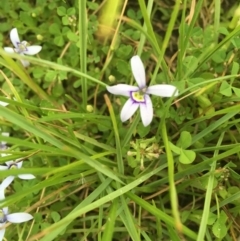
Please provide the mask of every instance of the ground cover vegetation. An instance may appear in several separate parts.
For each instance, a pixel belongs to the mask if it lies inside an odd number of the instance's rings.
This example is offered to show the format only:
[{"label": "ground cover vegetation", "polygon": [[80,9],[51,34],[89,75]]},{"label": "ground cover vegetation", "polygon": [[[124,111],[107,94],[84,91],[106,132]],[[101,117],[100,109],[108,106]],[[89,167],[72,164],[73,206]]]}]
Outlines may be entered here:
[{"label": "ground cover vegetation", "polygon": [[239,240],[240,227],[239,223],[240,197],[239,177],[240,86],[239,82],[240,8],[236,1],[178,0],[174,1],[154,0],[75,0],[70,1],[56,0],[1,1],[0,14],[0,66],[0,179],[0,240],[52,241],[78,240],[117,241],[133,240],[160,241],[178,240],[211,241],[219,240],[234,241]]}]

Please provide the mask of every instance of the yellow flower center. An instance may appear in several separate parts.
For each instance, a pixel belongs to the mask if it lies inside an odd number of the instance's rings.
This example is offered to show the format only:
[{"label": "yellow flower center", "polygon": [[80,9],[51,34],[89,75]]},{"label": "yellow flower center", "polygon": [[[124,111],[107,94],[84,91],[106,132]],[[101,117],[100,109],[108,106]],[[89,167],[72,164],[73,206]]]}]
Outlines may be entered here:
[{"label": "yellow flower center", "polygon": [[18,47],[17,52],[20,53],[21,53],[27,50],[27,46],[29,46],[28,42],[26,41],[22,41],[22,42],[18,44]]},{"label": "yellow flower center", "polygon": [[11,170],[15,169],[18,169],[17,164],[14,163],[10,165],[9,169],[13,169]]},{"label": "yellow flower center", "polygon": [[146,88],[144,88],[138,91],[134,92],[131,93],[131,95],[132,99],[137,102],[143,103],[145,102],[145,98],[144,96],[146,92]]}]

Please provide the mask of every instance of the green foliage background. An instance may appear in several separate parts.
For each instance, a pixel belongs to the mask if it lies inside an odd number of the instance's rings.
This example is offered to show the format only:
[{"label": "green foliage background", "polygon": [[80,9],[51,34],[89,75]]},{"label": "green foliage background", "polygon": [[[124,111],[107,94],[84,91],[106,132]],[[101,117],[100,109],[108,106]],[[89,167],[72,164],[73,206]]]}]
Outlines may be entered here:
[{"label": "green foliage background", "polygon": [[[240,44],[239,7],[235,1],[187,1],[142,0],[134,1],[46,0],[26,1],[1,1],[0,14],[0,33],[1,47],[12,46],[9,36],[10,29],[17,27],[21,40],[44,47],[36,57],[23,57],[31,62],[30,68],[24,69],[17,54],[9,55],[0,48],[0,100],[10,103],[8,107],[0,106],[0,124],[2,132],[10,132],[10,137],[0,136],[0,141],[7,141],[9,148],[6,152],[12,155],[0,158],[1,164],[9,160],[24,159],[24,169],[1,171],[1,179],[11,174],[31,173],[38,177],[30,181],[24,181],[17,178],[5,193],[6,199],[0,202],[1,207],[9,206],[11,212],[30,212],[35,220],[15,226],[10,223],[6,229],[6,240],[50,241],[55,240],[117,240],[153,240],[193,240],[197,241],[238,240],[240,230],[239,223],[240,198],[239,175],[240,166],[239,131],[240,86],[239,81],[239,48]],[[105,86],[120,83],[134,84],[129,62],[131,56],[139,54],[146,68],[148,85],[167,83],[178,87],[180,94],[178,98],[163,99],[153,96],[154,118],[150,126],[143,127],[138,113],[127,123],[121,123],[119,115],[126,98],[109,95]],[[102,21],[107,16],[113,16],[112,21]],[[108,32],[100,33],[101,27],[106,27]]]}]

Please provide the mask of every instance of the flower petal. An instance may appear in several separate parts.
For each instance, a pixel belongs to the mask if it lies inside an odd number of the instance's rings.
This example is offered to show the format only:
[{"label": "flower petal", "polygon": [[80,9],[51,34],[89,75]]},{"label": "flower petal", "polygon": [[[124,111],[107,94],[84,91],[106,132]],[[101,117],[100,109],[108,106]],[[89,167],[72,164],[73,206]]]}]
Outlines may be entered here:
[{"label": "flower petal", "polygon": [[0,165],[0,171],[5,170],[9,169],[7,168],[9,167],[5,166]]},{"label": "flower petal", "polygon": [[7,220],[12,223],[20,223],[28,221],[34,218],[33,217],[33,216],[27,213],[14,213],[12,214],[8,214],[7,216]]},{"label": "flower petal", "polygon": [[20,59],[20,61],[24,67],[28,67],[30,64],[30,62],[29,61]]},{"label": "flower petal", "polygon": [[14,176],[9,176],[3,180],[0,186],[0,189],[5,189],[11,184],[14,179]]},{"label": "flower petal", "polygon": [[[10,133],[6,132],[2,132],[2,134],[1,135],[5,137],[9,137]],[[1,141],[1,145],[4,145],[8,142],[5,141]],[[0,104],[1,106],[1,101]],[[1,146],[0,149],[1,151]]]},{"label": "flower petal", "polygon": [[121,111],[120,117],[122,122],[125,122],[126,121],[135,113],[139,106],[139,103],[133,102],[133,101],[131,98],[127,100],[123,107]]},{"label": "flower petal", "polygon": [[172,85],[162,84],[158,84],[160,85],[156,85],[150,86],[148,87],[146,93],[148,94],[152,94],[157,96],[166,97],[172,97],[174,93],[174,96],[177,96],[178,95],[178,91],[176,87]]},{"label": "flower petal", "polygon": [[30,55],[34,55],[40,52],[42,48],[42,46],[36,46],[38,45],[34,46],[28,46],[26,50],[25,49],[24,54]]},{"label": "flower petal", "polygon": [[111,86],[107,86],[107,90],[111,93],[116,95],[120,95],[130,97],[130,92],[134,91],[138,91],[140,89],[136,86],[134,86],[123,84],[117,84],[119,85]]},{"label": "flower petal", "polygon": [[[1,153],[1,157],[4,157],[9,155],[11,154]],[[8,148],[3,149],[6,150]]]},{"label": "flower petal", "polygon": [[1,228],[6,224],[4,223],[0,223],[0,241],[2,241],[4,237],[5,232],[5,228]]},{"label": "flower petal", "polygon": [[153,110],[151,98],[147,95],[145,95],[145,103],[141,103],[140,106],[140,111],[142,122],[145,127],[149,125],[151,122],[153,118]]},{"label": "flower petal", "polygon": [[8,214],[8,207],[3,207],[2,210],[5,216],[6,215]]},{"label": "flower petal", "polygon": [[10,47],[4,47],[4,50],[9,53],[15,53],[14,49]]},{"label": "flower petal", "polygon": [[6,132],[2,132],[2,136],[9,137],[10,133]]},{"label": "flower petal", "polygon": [[23,164],[23,161],[18,162],[15,163],[17,166],[19,170],[22,166]]},{"label": "flower petal", "polygon": [[5,199],[5,190],[0,188],[0,201]]},{"label": "flower petal", "polygon": [[36,178],[34,175],[30,174],[19,174],[18,176],[19,178],[24,180],[28,180]]},{"label": "flower petal", "polygon": [[143,88],[147,85],[146,84],[145,69],[143,64],[139,56],[138,55],[134,56],[133,56],[130,61],[131,65],[132,72],[137,83],[139,87],[139,88]]},{"label": "flower petal", "polygon": [[18,48],[18,43],[19,45],[20,41],[17,29],[15,28],[13,28],[10,32],[10,37],[12,44],[16,47],[14,48]]},{"label": "flower petal", "polygon": [[8,161],[4,163],[8,166],[8,169],[12,164],[16,163],[13,161]]},{"label": "flower petal", "polygon": [[0,105],[4,107],[8,105],[10,104],[2,101],[0,101]]}]

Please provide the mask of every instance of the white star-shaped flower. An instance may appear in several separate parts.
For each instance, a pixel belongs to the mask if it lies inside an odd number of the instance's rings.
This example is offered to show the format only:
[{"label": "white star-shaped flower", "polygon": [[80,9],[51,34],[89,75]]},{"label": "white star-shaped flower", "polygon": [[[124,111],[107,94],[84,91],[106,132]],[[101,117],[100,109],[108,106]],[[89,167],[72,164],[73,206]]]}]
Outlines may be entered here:
[{"label": "white star-shaped flower", "polygon": [[[28,42],[27,41],[23,41],[21,42],[19,37],[18,32],[16,28],[13,28],[10,32],[10,37],[11,41],[14,46],[14,48],[8,47],[4,47],[4,50],[9,53],[17,53],[21,55],[34,55],[40,52],[42,48],[42,47],[37,45],[29,46]],[[28,65],[30,64],[28,61],[24,60],[20,60],[24,67],[30,66]]]},{"label": "white star-shaped flower", "polygon": [[[16,176],[7,176],[2,182],[0,186],[0,200],[3,199],[4,199],[4,192],[7,187],[11,184],[15,177]],[[23,161],[18,162],[12,161],[7,161],[4,166],[2,165],[0,165],[0,171],[12,169],[19,169],[22,167]],[[17,176],[21,179],[26,180],[34,179],[35,177],[34,175],[30,174],[20,174]],[[0,146],[0,150],[6,150],[7,148],[6,142],[2,141]],[[9,136],[9,133],[5,132],[3,132],[2,135],[5,136]],[[1,154],[2,157],[10,155],[2,153]]]},{"label": "white star-shaped flower", "polygon": [[22,213],[17,213],[9,214],[8,212],[8,208],[6,207],[1,209],[0,210],[0,241],[2,241],[5,233],[5,229],[4,226],[6,223],[7,222],[16,223],[20,223],[28,221],[34,218],[33,217],[33,216],[27,213],[21,212]]},{"label": "white star-shaped flower", "polygon": [[[6,166],[0,165],[0,171],[12,169],[20,169],[22,167],[23,161],[17,162],[11,161],[5,162]],[[8,177],[4,179],[0,186],[0,196],[2,196],[1,193],[11,184],[15,177],[16,176],[8,176]],[[34,175],[30,174],[20,174],[17,176],[21,179],[26,180],[34,179],[35,177]]]},{"label": "white star-shaped flower", "polygon": [[153,108],[151,99],[149,95],[151,94],[162,97],[170,97],[178,95],[178,91],[175,86],[172,85],[162,84],[155,85],[147,87],[146,83],[146,79],[144,66],[139,56],[136,55],[132,57],[130,62],[133,75],[138,85],[139,86],[132,86],[125,84],[120,84],[113,86],[108,86],[107,89],[112,94],[125,96],[129,98],[122,108],[120,116],[122,122],[127,121],[136,111],[140,106],[140,112],[142,121],[144,126],[148,126],[151,122],[153,118]]}]

